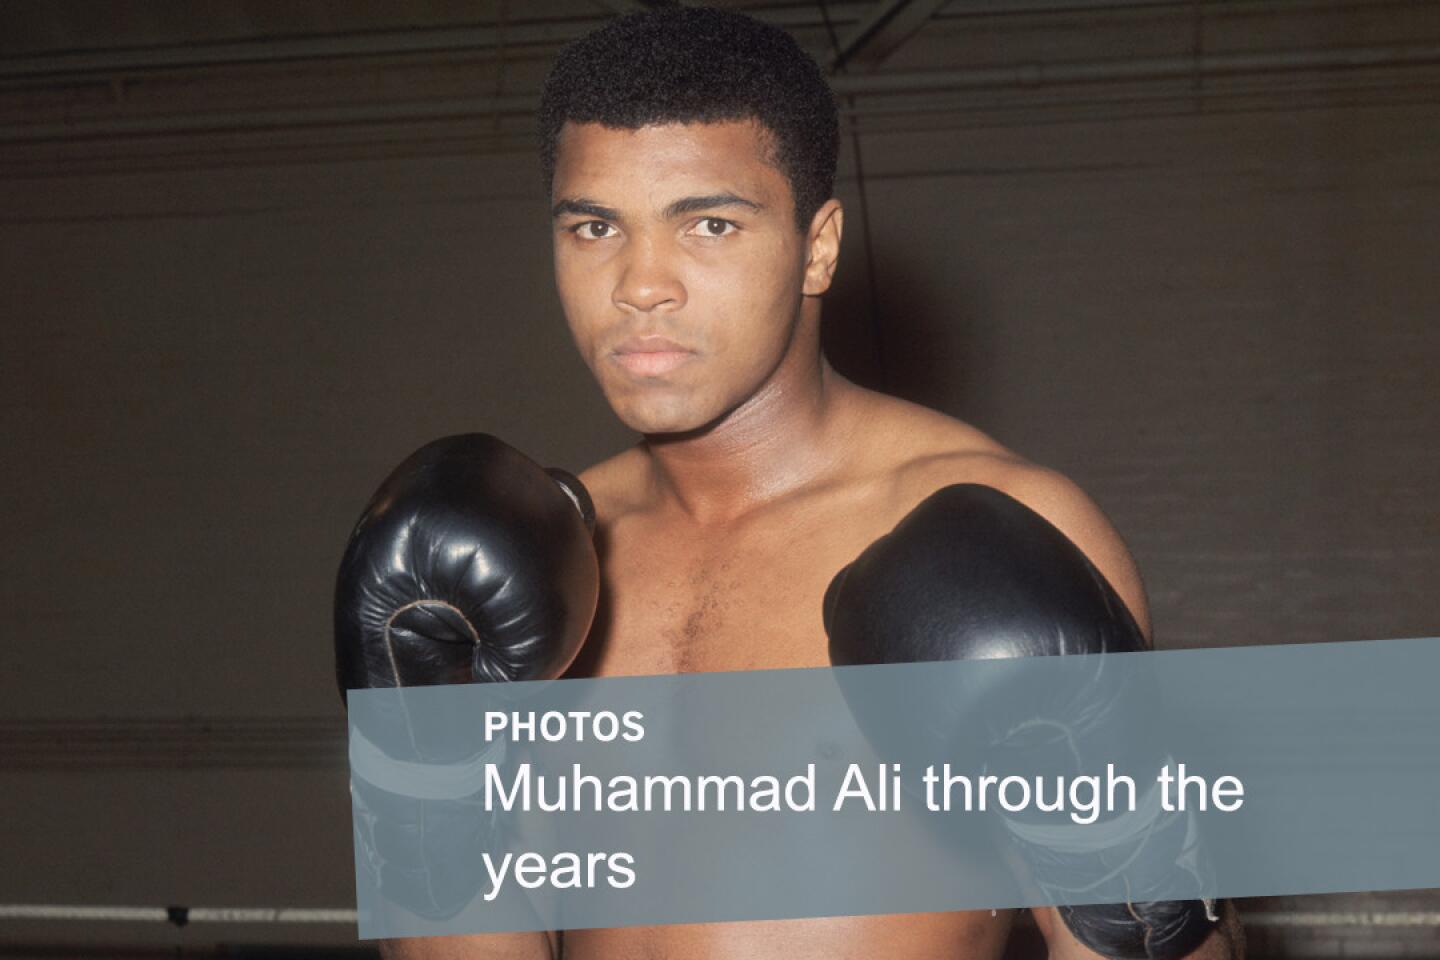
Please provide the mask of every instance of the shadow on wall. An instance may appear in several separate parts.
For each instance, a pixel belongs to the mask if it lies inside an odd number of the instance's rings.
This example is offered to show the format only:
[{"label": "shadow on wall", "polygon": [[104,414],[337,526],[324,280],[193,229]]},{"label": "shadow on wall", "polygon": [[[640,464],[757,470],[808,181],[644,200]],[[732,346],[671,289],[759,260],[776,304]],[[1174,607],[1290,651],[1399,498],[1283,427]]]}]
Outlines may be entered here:
[{"label": "shadow on wall", "polygon": [[824,301],[822,339],[825,354],[837,371],[859,385],[902,398],[972,423],[986,407],[987,385],[983,359],[989,355],[995,329],[987,323],[982,286],[978,278],[967,275],[964,264],[953,264],[949,278],[933,277],[912,269],[903,259],[887,258],[883,249],[873,253],[875,293],[872,297],[863,239],[844,248],[833,286]]}]

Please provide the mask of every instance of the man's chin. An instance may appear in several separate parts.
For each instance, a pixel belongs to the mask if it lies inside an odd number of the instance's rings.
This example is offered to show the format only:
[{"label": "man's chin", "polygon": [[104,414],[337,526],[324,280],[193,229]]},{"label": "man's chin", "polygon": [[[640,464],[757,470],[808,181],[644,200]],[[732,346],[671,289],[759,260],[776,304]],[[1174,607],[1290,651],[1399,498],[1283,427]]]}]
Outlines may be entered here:
[{"label": "man's chin", "polygon": [[690,410],[617,410],[616,414],[628,428],[649,438],[683,438],[701,434],[712,428],[723,417]]}]

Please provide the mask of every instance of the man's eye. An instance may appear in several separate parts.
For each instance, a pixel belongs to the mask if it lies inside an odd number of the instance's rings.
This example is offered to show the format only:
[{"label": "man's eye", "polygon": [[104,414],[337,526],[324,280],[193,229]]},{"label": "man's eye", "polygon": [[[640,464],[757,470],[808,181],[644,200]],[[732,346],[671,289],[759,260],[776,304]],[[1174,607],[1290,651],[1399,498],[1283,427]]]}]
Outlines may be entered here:
[{"label": "man's eye", "polygon": [[703,219],[696,224],[694,231],[700,236],[714,238],[724,236],[738,229],[734,223],[725,219],[712,217]]},{"label": "man's eye", "polygon": [[589,221],[577,225],[572,230],[583,239],[603,239],[611,235],[614,230],[613,226],[603,221]]}]

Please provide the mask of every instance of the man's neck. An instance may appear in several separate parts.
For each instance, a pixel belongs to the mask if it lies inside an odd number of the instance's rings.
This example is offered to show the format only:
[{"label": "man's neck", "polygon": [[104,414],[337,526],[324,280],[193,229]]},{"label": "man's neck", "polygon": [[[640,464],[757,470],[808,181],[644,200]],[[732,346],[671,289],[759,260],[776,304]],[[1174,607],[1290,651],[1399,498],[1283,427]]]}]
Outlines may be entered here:
[{"label": "man's neck", "polygon": [[681,437],[648,437],[644,443],[659,492],[701,525],[723,524],[827,476],[846,460],[848,425],[846,395],[854,388],[829,367],[817,350],[800,367],[784,369],[796,360],[790,357],[760,391],[710,429]]}]

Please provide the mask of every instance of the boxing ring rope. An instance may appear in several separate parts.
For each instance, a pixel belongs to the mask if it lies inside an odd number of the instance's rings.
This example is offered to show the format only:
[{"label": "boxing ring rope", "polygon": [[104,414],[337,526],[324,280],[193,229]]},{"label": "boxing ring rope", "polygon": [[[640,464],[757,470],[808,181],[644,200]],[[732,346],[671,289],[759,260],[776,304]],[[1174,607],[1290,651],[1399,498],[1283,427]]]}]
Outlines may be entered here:
[{"label": "boxing ring rope", "polygon": [[355,909],[299,908],[194,907],[93,906],[34,904],[0,904],[0,920],[36,920],[150,922],[168,923],[180,927],[193,923],[269,924],[354,924],[358,921]]},{"label": "boxing ring rope", "polygon": [[[0,904],[0,920],[36,920],[150,922],[169,923],[178,927],[193,923],[265,924],[356,924],[358,915],[354,909],[334,908],[293,908],[96,906],[31,904]],[[1400,928],[1440,927],[1440,911],[1370,911],[1366,912],[1284,911],[1255,912],[1243,911],[1242,922],[1248,927],[1297,928],[1360,927]]]}]

